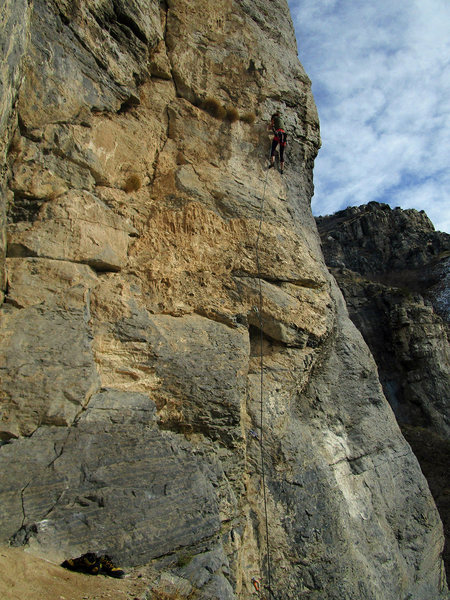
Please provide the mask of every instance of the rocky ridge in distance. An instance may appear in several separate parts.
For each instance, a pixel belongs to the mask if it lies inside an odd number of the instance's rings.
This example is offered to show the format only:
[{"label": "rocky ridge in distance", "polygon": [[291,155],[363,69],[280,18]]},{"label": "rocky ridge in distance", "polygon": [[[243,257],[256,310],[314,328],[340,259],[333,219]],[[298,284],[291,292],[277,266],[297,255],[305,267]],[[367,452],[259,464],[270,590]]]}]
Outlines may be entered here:
[{"label": "rocky ridge in distance", "polygon": [[450,321],[450,235],[436,230],[424,211],[392,209],[386,204],[372,202],[367,205],[347,208],[335,214],[316,218],[326,261],[344,295],[351,319],[361,332],[375,358],[384,393],[392,408],[405,436],[419,460],[443,519],[447,542],[445,554],[447,574],[450,570],[450,490],[448,484],[448,467],[450,460],[450,356],[449,343]]}]

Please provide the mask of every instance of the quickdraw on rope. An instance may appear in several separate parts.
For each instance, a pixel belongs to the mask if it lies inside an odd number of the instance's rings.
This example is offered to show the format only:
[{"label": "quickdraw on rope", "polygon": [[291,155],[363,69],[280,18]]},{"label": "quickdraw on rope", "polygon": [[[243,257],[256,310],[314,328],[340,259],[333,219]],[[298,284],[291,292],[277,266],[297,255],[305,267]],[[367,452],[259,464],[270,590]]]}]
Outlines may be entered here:
[{"label": "quickdraw on rope", "polygon": [[[265,476],[264,447],[263,449],[264,428],[263,393],[263,387],[264,383],[263,376],[264,365],[263,354],[263,323],[262,314],[263,300],[261,274],[259,255],[259,246],[263,220],[264,203],[268,176],[267,170],[263,191],[260,208],[258,232],[255,247],[257,275],[258,279],[258,310],[259,330],[260,362],[260,434],[259,438],[261,461],[261,475],[263,492],[266,542],[267,552],[267,579],[268,585],[266,586],[271,592],[271,561],[269,540],[268,521],[267,502]],[[259,581],[253,577],[252,582],[257,593],[261,595],[261,587]]]}]

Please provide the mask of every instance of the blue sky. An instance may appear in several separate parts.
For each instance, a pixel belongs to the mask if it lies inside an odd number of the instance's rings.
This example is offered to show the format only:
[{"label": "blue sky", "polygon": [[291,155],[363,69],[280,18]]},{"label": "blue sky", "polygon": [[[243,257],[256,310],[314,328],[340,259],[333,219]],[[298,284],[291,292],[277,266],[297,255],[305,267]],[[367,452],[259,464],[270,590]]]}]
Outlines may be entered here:
[{"label": "blue sky", "polygon": [[450,231],[450,0],[379,0],[375,2],[351,0],[288,0],[296,32],[300,60],[312,82],[312,89],[319,113],[321,127],[322,147],[316,160],[314,173],[315,191],[312,206],[314,215],[329,214],[348,206],[363,204],[373,200],[387,203],[392,207],[424,209],[438,231]]}]

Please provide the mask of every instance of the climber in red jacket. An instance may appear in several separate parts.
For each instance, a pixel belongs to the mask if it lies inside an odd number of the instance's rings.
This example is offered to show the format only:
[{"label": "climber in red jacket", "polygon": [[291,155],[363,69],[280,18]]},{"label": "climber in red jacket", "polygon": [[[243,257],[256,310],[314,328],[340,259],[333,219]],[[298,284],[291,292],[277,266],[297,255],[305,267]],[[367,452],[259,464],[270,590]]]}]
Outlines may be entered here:
[{"label": "climber in red jacket", "polygon": [[270,125],[268,126],[268,130],[273,130],[274,136],[272,142],[270,162],[269,168],[273,168],[275,161],[275,152],[279,143],[280,147],[279,153],[280,155],[280,171],[282,175],[284,171],[284,151],[286,146],[287,140],[287,135],[285,129],[284,123],[278,111],[272,115]]}]

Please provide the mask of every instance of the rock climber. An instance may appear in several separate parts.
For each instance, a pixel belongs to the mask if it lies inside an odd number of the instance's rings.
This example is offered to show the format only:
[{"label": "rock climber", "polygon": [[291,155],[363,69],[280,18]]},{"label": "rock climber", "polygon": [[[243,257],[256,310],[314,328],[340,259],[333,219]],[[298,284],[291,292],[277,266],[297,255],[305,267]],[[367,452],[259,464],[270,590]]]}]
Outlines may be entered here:
[{"label": "rock climber", "polygon": [[287,135],[285,129],[284,123],[278,110],[272,115],[270,124],[267,129],[273,131],[274,135],[272,142],[270,162],[269,168],[273,168],[275,161],[275,151],[279,143],[280,147],[279,153],[280,155],[280,171],[282,175],[284,171],[284,151],[286,146],[287,140]]}]

